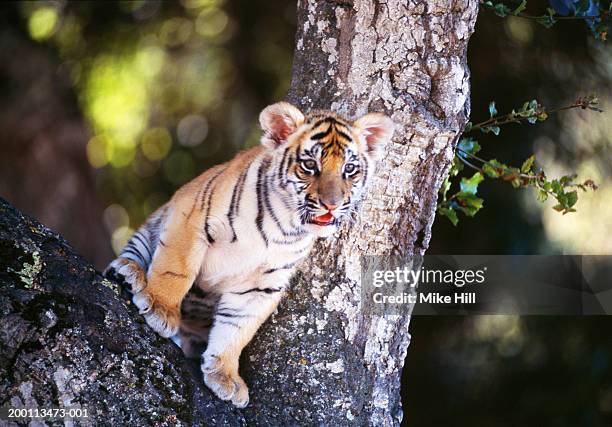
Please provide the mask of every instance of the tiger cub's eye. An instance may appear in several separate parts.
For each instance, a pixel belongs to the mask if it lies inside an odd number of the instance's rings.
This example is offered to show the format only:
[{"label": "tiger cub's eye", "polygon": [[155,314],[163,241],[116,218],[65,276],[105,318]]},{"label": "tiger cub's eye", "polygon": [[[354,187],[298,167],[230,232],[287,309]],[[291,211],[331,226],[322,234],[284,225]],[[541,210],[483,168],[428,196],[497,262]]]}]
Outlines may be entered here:
[{"label": "tiger cub's eye", "polygon": [[316,169],[317,164],[315,160],[310,159],[306,159],[301,162],[303,168],[311,171]]},{"label": "tiger cub's eye", "polygon": [[350,174],[356,171],[356,165],[354,164],[349,163],[344,166],[344,172],[348,174]]}]

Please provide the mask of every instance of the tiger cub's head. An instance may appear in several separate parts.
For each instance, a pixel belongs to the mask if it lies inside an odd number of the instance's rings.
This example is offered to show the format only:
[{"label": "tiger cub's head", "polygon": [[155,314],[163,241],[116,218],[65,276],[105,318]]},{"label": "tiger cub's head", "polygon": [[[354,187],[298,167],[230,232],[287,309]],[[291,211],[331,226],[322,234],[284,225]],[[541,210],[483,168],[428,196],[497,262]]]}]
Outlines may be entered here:
[{"label": "tiger cub's head", "polygon": [[384,151],[384,146],[392,137],[394,126],[392,120],[383,114],[371,113],[351,122],[330,111],[318,111],[305,115],[290,103],[280,102],[264,108],[260,115],[260,123],[264,133],[261,142],[273,155],[274,170],[270,177],[295,209],[301,223],[309,230],[320,236],[327,236],[334,232],[343,217],[349,213],[361,196],[363,191],[373,174],[377,161]]}]

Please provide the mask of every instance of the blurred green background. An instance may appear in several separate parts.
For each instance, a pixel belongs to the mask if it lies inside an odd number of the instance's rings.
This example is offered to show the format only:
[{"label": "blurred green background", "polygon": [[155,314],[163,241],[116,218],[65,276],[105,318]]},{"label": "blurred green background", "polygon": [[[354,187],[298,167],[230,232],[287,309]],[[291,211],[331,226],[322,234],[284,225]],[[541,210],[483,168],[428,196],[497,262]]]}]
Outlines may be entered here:
[{"label": "blurred green background", "polygon": [[[288,89],[295,30],[295,3],[278,0],[258,1],[183,0],[174,2],[140,0],[127,2],[7,2],[0,4],[0,195],[66,237],[80,252],[102,269],[149,213],[169,198],[175,189],[212,165],[228,159],[244,147],[258,142],[257,115],[264,106],[283,98]],[[500,17],[482,11],[468,52],[472,77],[472,120],[486,120],[488,103],[494,99],[501,114],[535,97],[549,108],[565,105],[581,95],[597,92],[605,113],[571,111],[562,113],[539,125],[507,125],[499,136],[481,135],[482,155],[518,165],[534,152],[550,177],[576,171],[581,179],[594,178],[600,190],[580,196],[576,213],[563,216],[552,210],[552,201],[541,205],[529,190],[520,191],[500,182],[483,182],[479,188],[486,207],[472,219],[463,218],[455,228],[444,217],[435,220],[430,254],[612,254],[612,130],[611,111],[612,53],[609,47],[594,40],[583,22],[564,22],[547,31],[530,20]],[[612,324],[607,317],[579,318],[485,316],[481,317],[415,317],[411,322],[412,339],[402,380],[406,425],[420,426],[471,425],[504,426],[527,425],[612,425]],[[530,2],[530,7],[545,9],[545,2]]]}]

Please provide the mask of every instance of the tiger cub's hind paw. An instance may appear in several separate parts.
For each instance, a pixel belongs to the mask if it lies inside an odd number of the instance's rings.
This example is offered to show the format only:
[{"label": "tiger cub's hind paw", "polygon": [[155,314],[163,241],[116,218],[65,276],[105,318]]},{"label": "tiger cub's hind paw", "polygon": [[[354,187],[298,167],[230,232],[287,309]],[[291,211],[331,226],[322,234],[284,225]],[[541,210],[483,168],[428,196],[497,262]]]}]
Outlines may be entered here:
[{"label": "tiger cub's hind paw", "polygon": [[145,272],[139,264],[132,260],[120,257],[111,262],[111,263],[104,272],[105,277],[120,276],[127,283],[130,285],[130,291],[134,294],[143,290],[147,284]]},{"label": "tiger cub's hind paw", "polygon": [[180,312],[178,308],[167,306],[158,301],[145,290],[143,290],[132,297],[133,304],[139,309],[139,313],[143,315],[147,324],[155,331],[163,337],[168,338],[175,335],[178,331],[180,323]]},{"label": "tiger cub's hind paw", "polygon": [[223,400],[230,400],[237,408],[243,408],[247,406],[249,402],[249,395],[247,385],[237,372],[232,372],[225,366],[219,357],[204,354],[201,368],[204,374],[204,382],[217,397]]}]

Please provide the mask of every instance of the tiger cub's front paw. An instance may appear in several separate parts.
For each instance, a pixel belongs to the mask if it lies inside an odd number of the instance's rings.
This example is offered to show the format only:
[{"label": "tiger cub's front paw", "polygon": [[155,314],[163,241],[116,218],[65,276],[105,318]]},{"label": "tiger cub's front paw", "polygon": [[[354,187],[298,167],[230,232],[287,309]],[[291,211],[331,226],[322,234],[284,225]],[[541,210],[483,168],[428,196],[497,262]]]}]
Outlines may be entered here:
[{"label": "tiger cub's front paw", "polygon": [[120,257],[111,262],[111,263],[103,273],[104,276],[118,279],[122,278],[126,283],[130,285],[130,292],[134,294],[143,290],[147,286],[146,274],[140,265],[134,261],[123,257]]},{"label": "tiger cub's front paw", "polygon": [[247,406],[249,402],[249,397],[248,388],[245,382],[239,375],[236,370],[230,369],[220,356],[212,355],[207,355],[206,352],[203,356],[203,361],[201,368],[204,374],[204,382],[219,399],[226,400],[230,400],[237,408],[243,408]]},{"label": "tiger cub's front paw", "polygon": [[164,304],[152,295],[146,289],[133,295],[132,301],[139,310],[139,313],[143,315],[148,325],[155,331],[162,336],[168,338],[177,334],[180,323],[180,310],[178,306],[175,307]]}]

